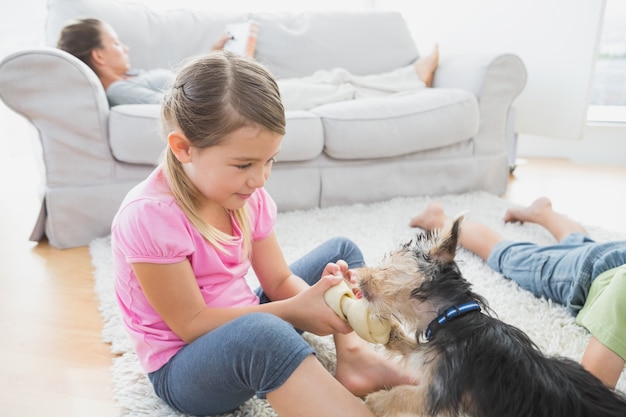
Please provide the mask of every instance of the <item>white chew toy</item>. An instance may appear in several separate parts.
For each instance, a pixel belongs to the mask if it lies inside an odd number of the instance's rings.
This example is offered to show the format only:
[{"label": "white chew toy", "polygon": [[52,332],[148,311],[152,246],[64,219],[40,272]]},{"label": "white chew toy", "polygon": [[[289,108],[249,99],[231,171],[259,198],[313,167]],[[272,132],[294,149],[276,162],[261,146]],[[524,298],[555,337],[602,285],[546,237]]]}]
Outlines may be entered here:
[{"label": "white chew toy", "polygon": [[324,295],[325,301],[338,316],[347,321],[358,335],[365,340],[372,343],[384,344],[388,343],[391,327],[389,322],[376,317],[369,312],[366,301],[357,299],[346,282],[342,280],[340,283],[328,289]]}]

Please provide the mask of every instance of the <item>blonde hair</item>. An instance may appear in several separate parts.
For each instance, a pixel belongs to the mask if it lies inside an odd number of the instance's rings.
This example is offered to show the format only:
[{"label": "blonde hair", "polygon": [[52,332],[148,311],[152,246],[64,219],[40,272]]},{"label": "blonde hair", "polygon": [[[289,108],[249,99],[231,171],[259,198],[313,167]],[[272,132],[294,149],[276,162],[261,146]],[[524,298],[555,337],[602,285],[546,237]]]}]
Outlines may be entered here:
[{"label": "blonde hair", "polygon": [[[219,144],[226,135],[243,127],[257,125],[281,135],[285,134],[285,115],[277,84],[268,71],[261,65],[255,61],[226,52],[213,52],[207,55],[195,58],[182,67],[178,72],[172,87],[165,95],[161,115],[161,121],[165,135],[174,130],[180,130],[195,148],[205,148]],[[201,218],[197,206],[201,196],[199,190],[187,177],[180,162],[169,147],[165,151],[161,163],[175,199],[189,220],[209,242],[222,252],[226,252],[224,245],[232,241],[233,237],[222,232]],[[244,245],[244,253],[249,254],[251,249],[252,233],[249,217],[245,205],[234,212],[235,220],[242,232]]]}]

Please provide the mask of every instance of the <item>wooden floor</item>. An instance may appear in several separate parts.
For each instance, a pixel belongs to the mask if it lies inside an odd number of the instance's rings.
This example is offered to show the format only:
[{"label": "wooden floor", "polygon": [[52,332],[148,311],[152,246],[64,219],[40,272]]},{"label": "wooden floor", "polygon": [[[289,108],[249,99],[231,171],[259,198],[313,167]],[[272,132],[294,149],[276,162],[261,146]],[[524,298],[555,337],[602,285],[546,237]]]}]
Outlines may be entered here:
[{"label": "wooden floor", "polygon": [[[87,247],[59,251],[47,245],[29,242],[28,237],[39,208],[39,186],[41,174],[33,130],[22,119],[0,107],[0,133],[3,143],[0,159],[0,188],[2,195],[0,210],[0,413],[4,416],[117,416],[119,412],[112,397],[109,370],[112,360],[108,345],[101,342],[100,335],[102,323],[93,289],[92,267]],[[623,215],[623,196],[626,183],[626,167],[581,166],[562,160],[531,159],[519,165],[511,179],[506,198],[525,205],[541,194],[551,196],[556,209],[571,214],[575,219],[626,233],[626,222]]]}]

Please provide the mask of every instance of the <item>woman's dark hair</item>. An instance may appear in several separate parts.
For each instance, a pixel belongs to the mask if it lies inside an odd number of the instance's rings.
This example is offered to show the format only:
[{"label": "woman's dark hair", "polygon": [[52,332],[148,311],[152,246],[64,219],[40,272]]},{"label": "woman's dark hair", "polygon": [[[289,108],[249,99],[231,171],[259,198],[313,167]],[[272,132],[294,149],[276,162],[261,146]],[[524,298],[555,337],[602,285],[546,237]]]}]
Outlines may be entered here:
[{"label": "woman's dark hair", "polygon": [[57,45],[58,48],[67,52],[77,57],[95,71],[92,61],[91,53],[94,49],[102,47],[102,37],[101,39],[102,23],[100,20],[92,18],[84,18],[71,21],[62,29]]}]

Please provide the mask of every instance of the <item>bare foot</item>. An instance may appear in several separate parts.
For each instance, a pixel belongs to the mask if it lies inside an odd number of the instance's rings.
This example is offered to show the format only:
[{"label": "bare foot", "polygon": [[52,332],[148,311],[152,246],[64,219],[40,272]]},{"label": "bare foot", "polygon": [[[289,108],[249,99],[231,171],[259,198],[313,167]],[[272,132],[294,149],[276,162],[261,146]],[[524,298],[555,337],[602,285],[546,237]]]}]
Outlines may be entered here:
[{"label": "bare foot", "polygon": [[443,228],[447,219],[447,216],[441,204],[439,203],[430,203],[424,211],[411,219],[408,226],[414,227],[418,227],[428,231],[439,229]]},{"label": "bare foot", "polygon": [[336,379],[354,395],[363,398],[369,393],[383,389],[387,389],[399,385],[417,385],[417,378],[412,378],[402,372],[400,366],[372,348],[368,343],[362,343],[354,344],[347,348],[337,352],[337,366],[335,375]]},{"label": "bare foot", "polygon": [[435,45],[433,51],[428,55],[419,58],[414,62],[414,67],[418,76],[424,83],[428,87],[432,87],[433,80],[435,72],[438,66],[439,60],[439,52],[438,45]]},{"label": "bare foot", "polygon": [[553,212],[551,201],[545,197],[540,197],[528,206],[519,206],[510,208],[506,211],[503,219],[505,223],[509,223],[518,222],[523,223],[525,222],[540,223],[540,218],[545,216],[549,212]]},{"label": "bare foot", "polygon": [[589,234],[583,225],[563,214],[554,211],[550,200],[544,196],[536,200],[528,206],[524,207],[514,207],[507,210],[503,218],[505,223],[518,222],[523,223],[525,222],[537,224],[545,228],[554,236],[557,241],[561,241],[573,233],[581,233],[587,235]]}]

